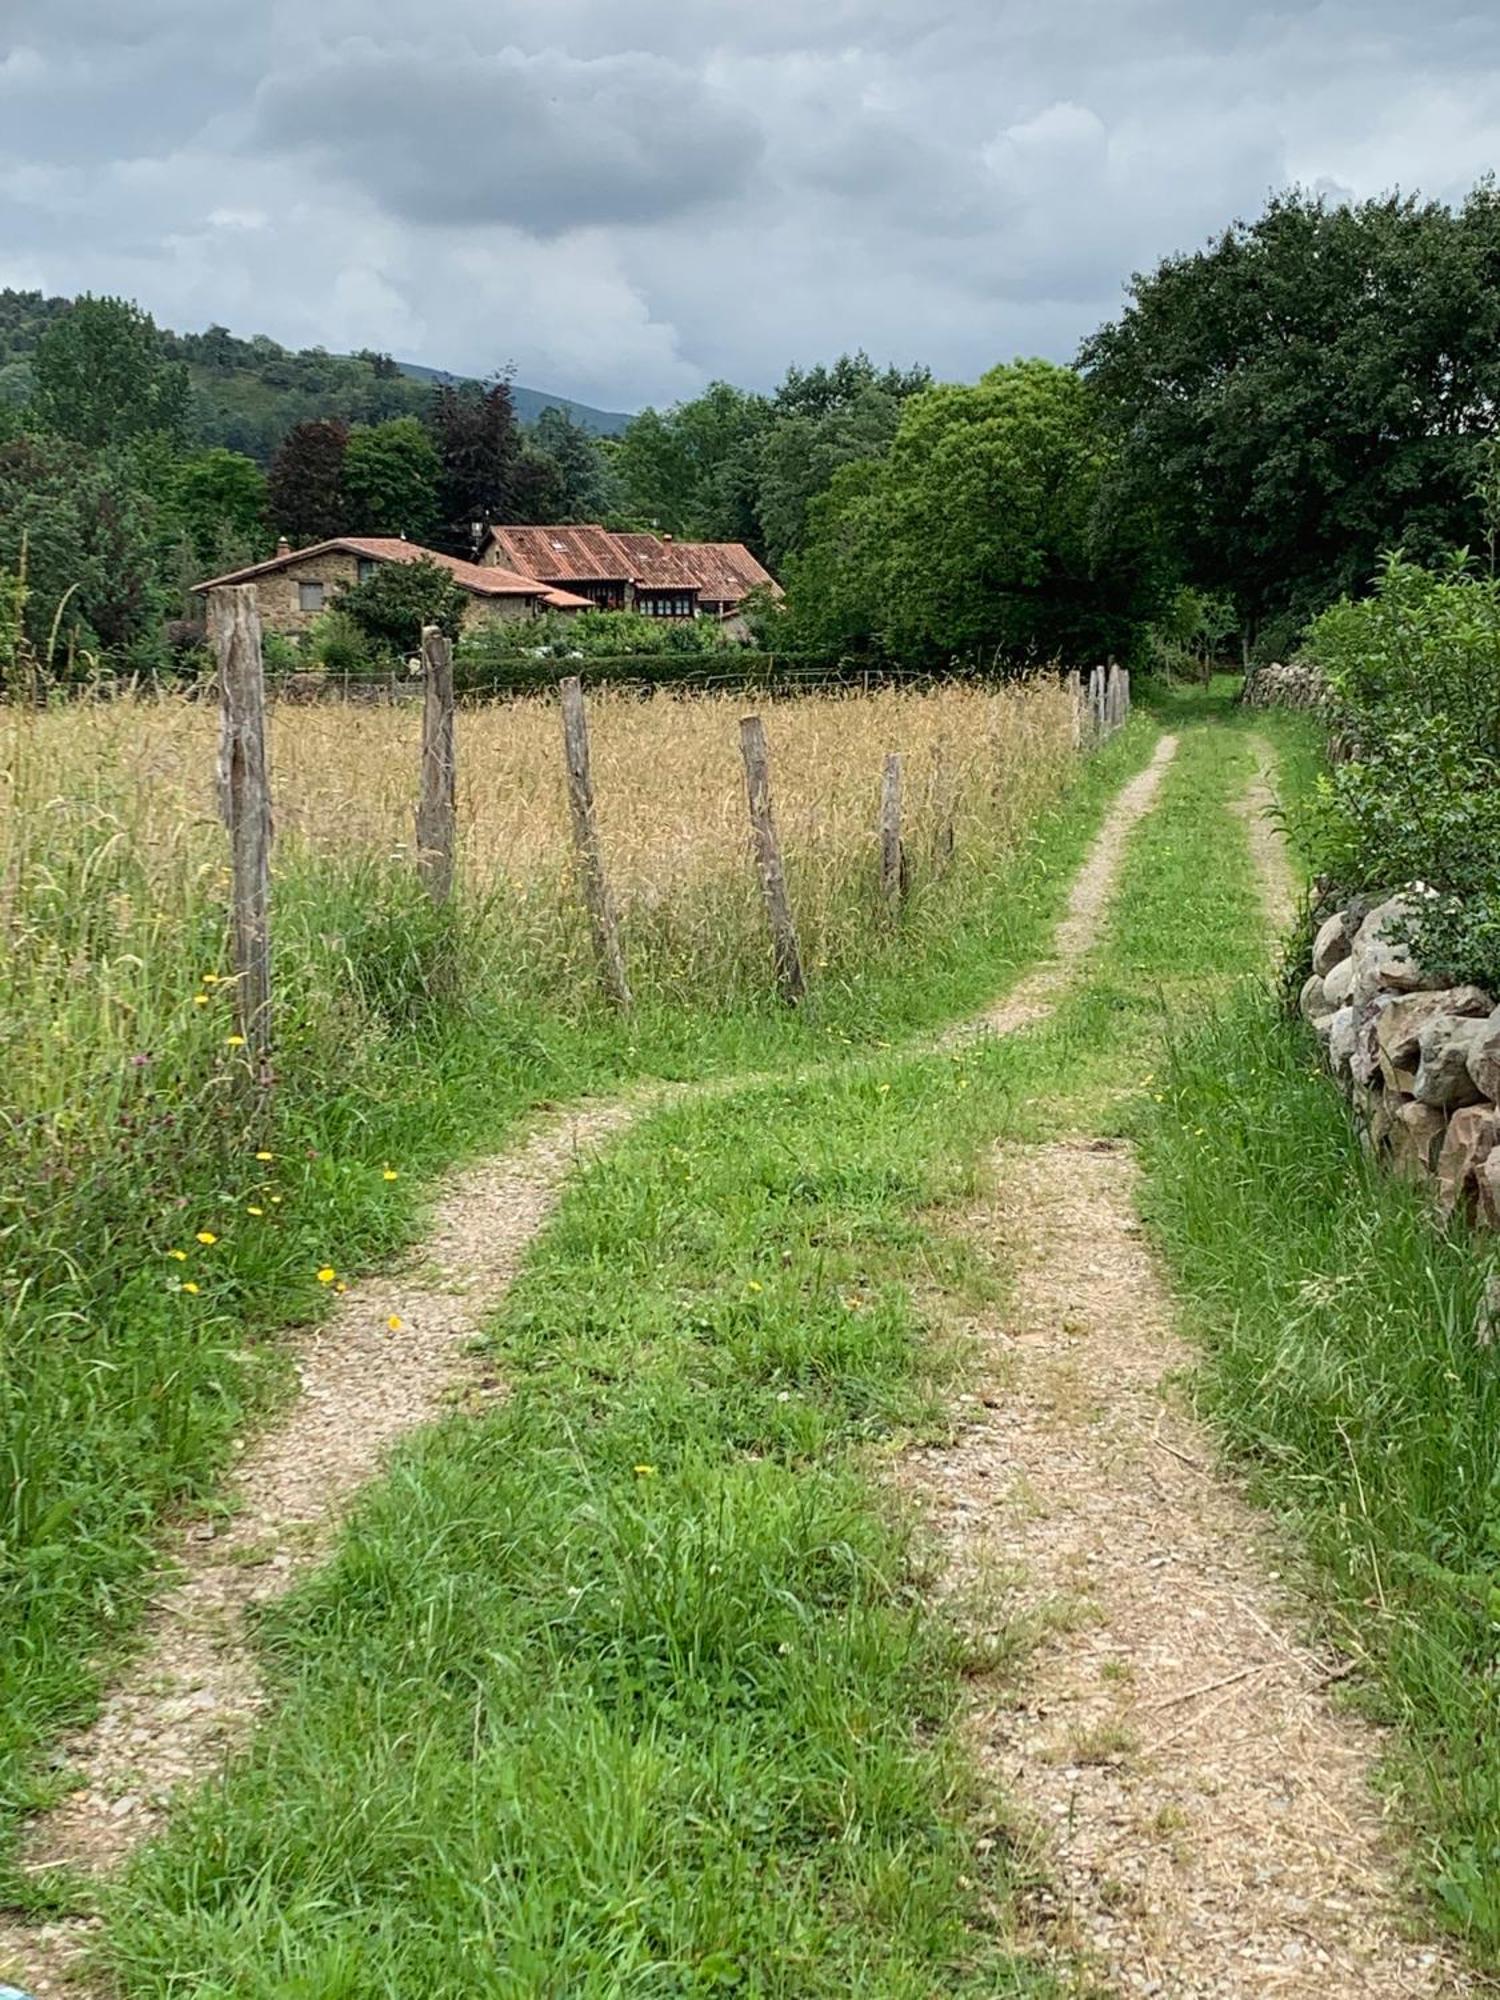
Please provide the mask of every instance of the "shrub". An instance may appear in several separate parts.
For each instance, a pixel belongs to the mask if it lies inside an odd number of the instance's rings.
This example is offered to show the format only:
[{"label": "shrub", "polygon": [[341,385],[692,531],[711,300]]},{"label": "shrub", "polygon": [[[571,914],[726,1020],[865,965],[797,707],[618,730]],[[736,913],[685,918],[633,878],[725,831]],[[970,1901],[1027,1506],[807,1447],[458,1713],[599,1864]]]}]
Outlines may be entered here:
[{"label": "shrub", "polygon": [[1461,554],[1433,572],[1393,555],[1382,568],[1373,597],[1332,607],[1312,627],[1308,652],[1329,683],[1331,715],[1341,754],[1321,783],[1314,843],[1322,865],[1340,887],[1363,888],[1421,882],[1433,891],[1410,939],[1420,958],[1438,968],[1500,987],[1500,580],[1476,574]]},{"label": "shrub", "polygon": [[339,607],[326,612],[315,624],[308,635],[303,659],[305,663],[320,665],[330,675],[355,676],[369,672],[375,664],[370,643],[361,627]]},{"label": "shrub", "polygon": [[469,599],[447,570],[429,560],[382,563],[365,580],[342,591],[336,609],[362,632],[372,653],[381,659],[403,659],[419,651],[423,625],[438,625],[452,640],[458,638]]}]

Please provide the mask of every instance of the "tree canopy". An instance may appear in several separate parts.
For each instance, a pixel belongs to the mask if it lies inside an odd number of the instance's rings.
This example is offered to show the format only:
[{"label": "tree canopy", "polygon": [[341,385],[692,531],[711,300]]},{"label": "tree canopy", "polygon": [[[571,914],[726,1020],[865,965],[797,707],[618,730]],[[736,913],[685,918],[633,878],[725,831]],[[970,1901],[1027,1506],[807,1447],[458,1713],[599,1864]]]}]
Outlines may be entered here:
[{"label": "tree canopy", "polygon": [[404,536],[413,541],[428,542],[437,530],[439,516],[438,489],[443,467],[430,434],[418,419],[407,415],[372,426],[356,427],[349,435],[342,468],[345,517],[363,533]]},{"label": "tree canopy", "polygon": [[1277,196],[1255,223],[1236,223],[1207,248],[1135,277],[1124,314],[1085,343],[1080,363],[1117,445],[1109,503],[1152,507],[1162,520],[1187,582],[1233,596],[1248,629],[1272,620],[1286,636],[1341,593],[1367,589],[1381,550],[1401,546],[1420,559],[1479,536],[1476,446],[1493,431],[1500,402],[1500,194],[1486,181],[1458,209],[1396,196],[1350,206],[1298,191]]},{"label": "tree canopy", "polygon": [[849,463],[835,473],[826,495],[812,504],[809,546],[790,568],[791,613],[799,629],[825,646],[877,648],[899,658],[930,663],[995,654],[1010,660],[1095,657],[1129,645],[1143,606],[1137,569],[1108,560],[1093,534],[1101,485],[1109,465],[1108,447],[1083,384],[1074,372],[1038,359],[995,368],[973,387],[936,387],[907,399],[888,455]]},{"label": "tree canopy", "polygon": [[190,414],[190,389],[185,368],[165,358],[154,321],[137,306],[118,298],[84,296],[51,324],[36,346],[32,366],[34,414],[41,428],[90,448],[116,446],[154,432],[178,441],[186,435]]}]

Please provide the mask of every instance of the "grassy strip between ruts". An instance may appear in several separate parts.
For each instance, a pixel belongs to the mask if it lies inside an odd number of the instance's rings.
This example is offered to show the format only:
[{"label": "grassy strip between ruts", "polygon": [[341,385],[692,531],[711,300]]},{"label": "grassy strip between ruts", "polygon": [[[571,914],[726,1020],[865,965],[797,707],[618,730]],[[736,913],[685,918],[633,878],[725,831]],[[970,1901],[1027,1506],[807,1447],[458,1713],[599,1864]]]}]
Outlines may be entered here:
[{"label": "grassy strip between ruts", "polygon": [[[386,1036],[368,1062],[350,1056],[285,1079],[272,1158],[226,1156],[202,1082],[143,1071],[136,1116],[154,1151],[135,1182],[91,1194],[86,1166],[62,1184],[53,1250],[0,1288],[0,1460],[7,1474],[0,1540],[0,1865],[17,1815],[37,1796],[31,1774],[38,1747],[89,1712],[102,1664],[128,1640],[151,1576],[155,1534],[164,1509],[209,1495],[238,1432],[286,1386],[273,1329],[319,1312],[321,1268],[347,1279],[387,1258],[416,1232],[422,1188],[450,1161],[500,1147],[536,1105],[644,1075],[689,1076],[822,1058],[918,1029],[982,1003],[1041,948],[1078,861],[1113,790],[1147,755],[1152,731],[1140,721],[1082,767],[1068,798],[1029,829],[1002,875],[971,875],[954,889],[959,920],[903,957],[896,940],[867,980],[828,984],[804,1012],[705,1013],[646,1006],[626,1025],[603,1018],[584,1001],[573,1018],[519,1005],[425,1015]],[[389,918],[377,955],[390,980],[421,979],[410,928],[359,902],[359,884],[308,878],[283,885],[283,943],[296,927],[346,938]],[[192,939],[180,964],[163,972],[191,990],[200,973]],[[0,1888],[24,1899],[35,1887],[0,1867]]]},{"label": "grassy strip between ruts", "polygon": [[267,1619],[262,1637],[277,1711],[229,1782],[194,1801],[112,1897],[108,1955],[130,1996],[300,1997],[747,1993],[782,1996],[1048,1993],[1052,1977],[1011,1939],[1014,1854],[968,1776],[952,1730],[963,1672],[992,1666],[923,1601],[920,1564],[868,1461],[940,1422],[942,1351],[920,1323],[912,1292],[985,1283],[971,1255],[922,1221],[923,1210],[966,1195],[996,1130],[1026,1130],[1037,1100],[1079,1090],[1083,1054],[1095,1114],[1117,1088],[1116,1044],[1137,1067],[1187,980],[1212,976],[1254,889],[1224,794],[1249,769],[1245,748],[1226,733],[1194,731],[1131,855],[1114,940],[1068,1026],[950,1054],[887,1058],[658,1115],[576,1185],[501,1317],[495,1340],[509,1401],[415,1440],[360,1510],[333,1565]]}]

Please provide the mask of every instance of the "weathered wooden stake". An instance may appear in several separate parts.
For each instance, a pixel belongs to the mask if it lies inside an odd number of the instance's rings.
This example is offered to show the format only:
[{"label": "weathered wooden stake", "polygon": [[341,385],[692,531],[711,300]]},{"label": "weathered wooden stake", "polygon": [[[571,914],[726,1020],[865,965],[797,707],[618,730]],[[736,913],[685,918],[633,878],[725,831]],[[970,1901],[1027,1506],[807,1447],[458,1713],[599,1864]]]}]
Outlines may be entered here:
[{"label": "weathered wooden stake", "polygon": [[632,999],[625,968],[617,915],[604,867],[597,826],[591,772],[587,718],[581,682],[572,675],[560,683],[566,768],[572,825],[601,982],[607,998],[622,1012],[631,1009]]},{"label": "weathered wooden stake", "polygon": [[1067,676],[1071,700],[1071,744],[1075,753],[1081,749],[1083,734],[1083,713],[1084,695],[1081,672],[1075,669]]},{"label": "weathered wooden stake", "polygon": [[805,996],[806,986],[771,801],[769,754],[764,726],[759,715],[743,716],[740,725],[741,748],[745,771],[748,808],[765,903],[772,934],[774,962],[779,990],[787,1003],[796,1004]]},{"label": "weathered wooden stake", "polygon": [[254,586],[221,587],[209,593],[209,613],[220,690],[219,805],[230,840],[232,895],[231,945],[237,1021],[253,1074],[262,1086],[268,1085],[272,1026],[269,903],[269,862],[272,828],[266,752],[265,693],[260,622]]},{"label": "weathered wooden stake", "polygon": [[888,908],[894,914],[899,911],[906,887],[906,865],[901,833],[903,761],[901,754],[892,752],[886,755],[882,776],[879,829],[881,891]]},{"label": "weathered wooden stake", "polygon": [[454,876],[456,825],[456,757],[452,644],[439,627],[426,625],[423,629],[421,650],[424,675],[424,693],[420,796],[416,814],[417,869],[434,903],[442,904],[451,897]]},{"label": "weathered wooden stake", "polygon": [[1091,735],[1096,745],[1102,738],[1104,733],[1104,694],[1102,666],[1096,665],[1091,672],[1089,686],[1089,704]]}]

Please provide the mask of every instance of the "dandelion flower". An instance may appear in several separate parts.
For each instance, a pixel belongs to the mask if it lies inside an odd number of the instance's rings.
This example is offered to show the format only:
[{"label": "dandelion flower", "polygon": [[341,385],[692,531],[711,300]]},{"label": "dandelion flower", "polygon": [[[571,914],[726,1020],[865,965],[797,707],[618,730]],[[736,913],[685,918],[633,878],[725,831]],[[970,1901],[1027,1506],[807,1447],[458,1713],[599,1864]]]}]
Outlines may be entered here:
[{"label": "dandelion flower", "polygon": [[179,1262],[187,1261],[188,1253],[184,1250],[180,1248],[172,1248],[166,1253],[169,1257]]},{"label": "dandelion flower", "polygon": [[403,1330],[404,1322],[400,1316],[394,1314],[388,1317],[387,1324],[388,1330],[393,1333]]},{"label": "dandelion flower", "polygon": [[653,1464],[637,1464],[634,1468],[635,1475],[642,1478],[655,1476],[657,1469]]},{"label": "dandelion flower", "polygon": [[196,1295],[199,1293],[199,1287],[194,1281],[187,1281],[182,1284],[180,1289],[185,1293]]},{"label": "dandelion flower", "polygon": [[209,996],[205,993],[200,992],[194,995],[194,1004],[200,1007],[208,1006],[209,1002]]},{"label": "dandelion flower", "polygon": [[329,1284],[334,1283],[337,1273],[332,1267],[325,1266],[318,1269],[316,1276],[320,1283]]},{"label": "dandelion flower", "polygon": [[268,1150],[259,1150],[254,1156],[257,1161],[264,1162],[270,1162],[275,1158],[274,1153]]},{"label": "dandelion flower", "polygon": [[393,1182],[397,1180],[399,1176],[397,1171],[387,1166],[383,1171],[382,1177],[385,1182]]},{"label": "dandelion flower", "polygon": [[212,1231],[203,1230],[197,1233],[196,1239],[201,1245],[212,1246],[219,1240]]},{"label": "dandelion flower", "polygon": [[753,1293],[758,1293],[763,1290],[763,1286],[761,1282],[753,1279],[748,1282],[747,1289]]},{"label": "dandelion flower", "polygon": [[225,1038],[227,1047],[236,1048],[245,1046],[245,1037],[238,1034],[234,1034]]},{"label": "dandelion flower", "polygon": [[336,1294],[341,1295],[347,1293],[348,1287],[344,1281],[335,1282],[333,1289]]},{"label": "dandelion flower", "polygon": [[211,972],[203,975],[201,983],[205,986],[210,986],[220,983],[220,976],[216,973]]},{"label": "dandelion flower", "polygon": [[263,1216],[265,1212],[263,1208],[257,1205],[247,1205],[247,1213],[252,1216],[259,1217]]}]

